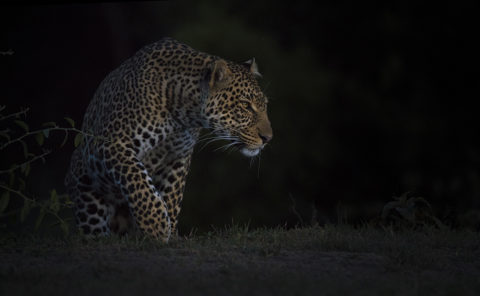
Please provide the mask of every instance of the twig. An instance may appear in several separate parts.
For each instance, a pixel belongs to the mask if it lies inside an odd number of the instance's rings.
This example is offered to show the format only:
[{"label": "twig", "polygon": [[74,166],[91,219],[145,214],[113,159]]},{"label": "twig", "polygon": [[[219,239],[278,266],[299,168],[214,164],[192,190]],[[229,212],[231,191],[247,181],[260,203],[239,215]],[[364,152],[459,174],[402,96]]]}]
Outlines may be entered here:
[{"label": "twig", "polygon": [[20,115],[24,114],[25,115],[29,110],[29,108],[27,108],[23,110],[18,112],[14,113],[4,116],[0,117],[1,122],[2,121],[8,119],[8,118],[17,117]]},{"label": "twig", "polygon": [[296,204],[295,200],[292,195],[291,192],[289,195],[292,201],[292,208],[291,206],[292,211],[297,217],[300,221],[301,225],[304,225],[304,222],[302,217],[298,212],[296,209]]},{"label": "twig", "polygon": [[0,184],[0,188],[2,188],[12,193],[14,193],[18,195],[24,199],[24,200],[28,200],[28,201],[33,203],[34,205],[38,205],[38,202],[34,199],[28,197],[21,192],[17,190],[11,188],[2,184]]},{"label": "twig", "polygon": [[16,170],[21,167],[28,164],[33,162],[51,153],[50,149],[43,152],[42,154],[36,156],[31,159],[20,164],[17,164],[13,167],[9,169],[5,170],[0,170],[0,174],[4,174],[9,173]]},{"label": "twig", "polygon": [[[16,190],[2,184],[0,184],[0,188],[4,189],[8,191],[17,195],[27,201],[31,202],[33,206],[41,206],[41,205],[37,200],[28,197],[20,191]],[[48,213],[56,217],[60,222],[61,223],[66,223],[66,221],[58,215],[58,213],[46,207],[45,210]],[[63,206],[68,206],[67,204],[63,204]]]},{"label": "twig", "polygon": [[0,55],[13,55],[14,53],[15,52],[11,49],[10,49],[6,51],[0,51]]},{"label": "twig", "polygon": [[38,133],[42,133],[46,131],[50,132],[51,131],[64,131],[66,132],[71,131],[79,133],[81,133],[86,136],[95,137],[99,137],[92,134],[83,131],[76,128],[68,128],[56,127],[53,127],[49,128],[41,129],[37,130],[28,132],[19,137],[9,141],[0,146],[0,150],[2,150],[6,147],[14,143],[19,142],[23,139],[27,137]]}]

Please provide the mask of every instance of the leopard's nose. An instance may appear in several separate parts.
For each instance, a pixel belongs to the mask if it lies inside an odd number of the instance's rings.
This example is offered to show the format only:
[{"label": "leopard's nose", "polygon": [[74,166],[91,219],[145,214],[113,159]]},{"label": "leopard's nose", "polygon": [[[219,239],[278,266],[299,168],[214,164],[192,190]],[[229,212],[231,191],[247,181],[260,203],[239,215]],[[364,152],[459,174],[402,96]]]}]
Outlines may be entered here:
[{"label": "leopard's nose", "polygon": [[265,113],[265,117],[260,122],[258,126],[258,131],[257,129],[258,134],[262,141],[264,146],[266,144],[272,139],[273,135],[272,129],[269,121]]},{"label": "leopard's nose", "polygon": [[273,137],[270,133],[269,135],[265,135],[259,134],[259,136],[261,139],[263,143],[264,144],[268,143],[272,138]]}]

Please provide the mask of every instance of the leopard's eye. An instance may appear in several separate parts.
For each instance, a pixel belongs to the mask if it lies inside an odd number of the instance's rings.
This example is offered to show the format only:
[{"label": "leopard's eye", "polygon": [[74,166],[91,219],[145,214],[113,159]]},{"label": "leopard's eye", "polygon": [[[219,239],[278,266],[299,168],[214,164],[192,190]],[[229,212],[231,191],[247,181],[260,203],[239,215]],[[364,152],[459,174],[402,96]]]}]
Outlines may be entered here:
[{"label": "leopard's eye", "polygon": [[241,103],[242,107],[249,111],[254,112],[254,110],[251,103],[247,101],[242,101]]}]

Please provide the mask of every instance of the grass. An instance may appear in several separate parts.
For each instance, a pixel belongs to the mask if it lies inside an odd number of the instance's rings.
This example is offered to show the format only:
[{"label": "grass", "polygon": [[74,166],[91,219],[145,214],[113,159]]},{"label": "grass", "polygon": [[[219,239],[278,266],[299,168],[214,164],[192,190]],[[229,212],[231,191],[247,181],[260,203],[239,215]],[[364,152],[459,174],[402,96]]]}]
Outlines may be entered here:
[{"label": "grass", "polygon": [[396,231],[365,226],[356,228],[346,225],[290,229],[254,229],[236,225],[223,229],[217,229],[202,235],[194,235],[164,244],[147,239],[134,237],[126,238],[112,237],[87,241],[78,235],[62,239],[30,237],[5,237],[0,240],[0,295],[34,294],[38,295],[59,294],[79,295],[98,294],[218,295],[480,295],[480,234],[477,232],[430,228]]}]

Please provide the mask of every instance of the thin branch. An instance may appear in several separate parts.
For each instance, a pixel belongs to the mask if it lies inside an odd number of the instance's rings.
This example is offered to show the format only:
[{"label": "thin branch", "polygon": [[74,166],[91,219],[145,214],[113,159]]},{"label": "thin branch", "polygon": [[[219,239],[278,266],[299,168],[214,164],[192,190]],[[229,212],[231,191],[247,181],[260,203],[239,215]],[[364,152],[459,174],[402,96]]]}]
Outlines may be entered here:
[{"label": "thin branch", "polygon": [[[27,201],[31,202],[33,206],[37,206],[38,207],[42,205],[36,200],[28,197],[20,191],[11,188],[2,184],[0,184],[0,188],[4,189],[8,191],[17,195]],[[66,223],[66,222],[63,218],[58,215],[58,213],[46,207],[45,209],[46,213],[48,213],[56,217],[60,222],[61,223]],[[69,205],[65,203],[66,204],[60,204],[64,206],[69,206]]]},{"label": "thin branch", "polygon": [[11,49],[10,49],[6,51],[0,51],[0,55],[13,55],[14,53],[15,52]]},{"label": "thin branch", "polygon": [[27,200],[35,205],[38,205],[38,202],[34,199],[28,197],[21,192],[21,191],[13,189],[9,187],[2,184],[0,184],[0,188],[2,188],[12,193],[14,193],[21,197],[25,200]]},{"label": "thin branch", "polygon": [[291,208],[292,212],[296,215],[299,220],[302,226],[303,224],[304,226],[304,222],[302,217],[298,211],[296,209],[296,202],[291,193],[289,193],[290,199],[292,200],[292,204]]},{"label": "thin branch", "polygon": [[0,174],[4,174],[12,172],[22,167],[23,166],[33,162],[44,157],[45,156],[51,153],[50,149],[43,152],[42,154],[36,156],[31,159],[20,164],[17,164],[13,167],[9,169],[5,170],[0,170]]},{"label": "thin branch", "polygon": [[18,112],[14,113],[4,116],[0,117],[0,121],[1,121],[14,117],[18,117],[18,116],[23,114],[24,116],[29,110],[29,108],[27,108]]},{"label": "thin branch", "polygon": [[65,131],[67,134],[69,130],[70,131],[71,131],[83,134],[83,135],[91,137],[95,137],[99,138],[99,137],[89,133],[83,131],[76,128],[68,128],[56,127],[52,127],[50,128],[46,128],[28,132],[19,137],[9,141],[0,146],[0,150],[4,149],[8,146],[14,143],[19,142],[25,138],[29,136],[34,135],[38,133],[42,133],[46,131],[50,132],[51,131]]}]

